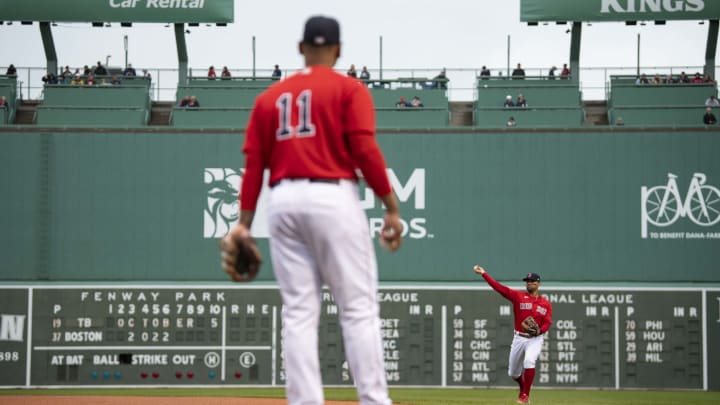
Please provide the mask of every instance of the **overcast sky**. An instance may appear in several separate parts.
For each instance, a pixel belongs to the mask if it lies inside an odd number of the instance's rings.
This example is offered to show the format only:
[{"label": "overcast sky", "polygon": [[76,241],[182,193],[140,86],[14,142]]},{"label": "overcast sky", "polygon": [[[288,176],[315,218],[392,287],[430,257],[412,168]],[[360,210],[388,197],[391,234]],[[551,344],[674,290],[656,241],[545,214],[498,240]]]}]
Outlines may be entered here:
[{"label": "overcast sky", "polygon": [[[235,22],[225,27],[190,27],[191,33],[187,37],[190,67],[204,71],[209,65],[228,66],[232,69],[251,69],[253,65],[252,38],[256,41],[256,69],[271,69],[275,63],[286,69],[298,68],[303,63],[297,52],[297,43],[301,37],[303,23],[309,15],[320,14],[334,16],[340,21],[344,52],[337,67],[344,69],[352,63],[375,70],[380,66],[380,36],[383,40],[382,65],[386,71],[394,68],[461,69],[477,69],[484,65],[497,69],[507,67],[508,35],[510,35],[510,64],[522,63],[526,68],[546,68],[568,62],[570,35],[565,32],[569,25],[558,26],[554,24],[529,27],[519,21],[519,0],[493,2],[460,0],[436,1],[365,0],[353,2],[334,0],[311,0],[296,1],[235,2]],[[669,22],[664,26],[626,26],[621,23],[596,23],[582,28],[581,67],[637,66],[637,34],[641,34],[641,66],[703,66],[709,24],[699,25],[697,21]],[[60,24],[52,28],[60,65],[76,67],[109,59],[112,66],[123,66],[125,61],[123,38],[127,34],[129,41],[129,61],[136,67],[173,68],[178,65],[173,28],[160,24],[136,24],[131,28],[121,28],[117,23],[110,28],[94,28],[87,24]],[[45,60],[38,25],[26,26],[17,24],[0,26],[0,68],[12,63],[18,66],[44,66]]]}]

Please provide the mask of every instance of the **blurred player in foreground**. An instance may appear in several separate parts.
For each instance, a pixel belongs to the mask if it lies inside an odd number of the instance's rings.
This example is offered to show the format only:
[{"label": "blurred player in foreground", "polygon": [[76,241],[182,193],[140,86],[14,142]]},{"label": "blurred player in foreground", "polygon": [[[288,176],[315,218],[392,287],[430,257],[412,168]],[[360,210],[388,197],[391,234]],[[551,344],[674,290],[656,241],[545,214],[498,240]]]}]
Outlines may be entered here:
[{"label": "blurred player in foreground", "polygon": [[340,55],[340,27],[335,19],[317,16],[306,21],[303,39],[298,46],[307,66],[301,71],[275,84],[258,96],[247,127],[244,147],[246,171],[242,181],[240,198],[241,210],[239,224],[223,239],[223,268],[234,281],[250,281],[255,274],[238,274],[234,269],[238,242],[248,238],[265,169],[270,169],[269,225],[271,259],[283,302],[283,352],[286,377],[286,395],[290,405],[320,405],[324,403],[318,348],[318,332],[323,284],[328,286],[338,306],[347,358],[361,405],[390,405],[384,367],[377,293],[377,263],[366,214],[359,202],[356,168],[360,169],[365,180],[386,207],[380,243],[393,253],[400,247],[402,230],[398,204],[387,177],[384,158],[375,140],[375,116],[371,95],[362,81],[334,72],[333,67]]},{"label": "blurred player in foreground", "polygon": [[514,336],[510,351],[508,373],[519,385],[518,403],[528,403],[531,388],[535,375],[535,364],[541,352],[544,339],[543,335],[549,330],[552,320],[552,307],[550,302],[539,294],[540,276],[536,273],[528,273],[523,279],[526,283],[526,291],[516,290],[511,289],[495,280],[479,265],[474,265],[474,272],[482,276],[490,286],[513,304],[514,320]]}]

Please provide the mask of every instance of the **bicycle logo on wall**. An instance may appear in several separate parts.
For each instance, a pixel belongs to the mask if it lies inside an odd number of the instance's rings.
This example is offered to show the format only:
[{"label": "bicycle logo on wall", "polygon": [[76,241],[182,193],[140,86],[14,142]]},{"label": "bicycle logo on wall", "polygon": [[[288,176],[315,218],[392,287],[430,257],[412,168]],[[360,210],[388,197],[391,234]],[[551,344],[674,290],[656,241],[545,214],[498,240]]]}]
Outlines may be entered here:
[{"label": "bicycle logo on wall", "polygon": [[678,219],[687,217],[698,226],[709,227],[720,222],[720,190],[713,186],[706,184],[707,178],[704,173],[694,173],[685,196],[681,196],[677,181],[678,176],[668,172],[668,180],[666,185],[655,186],[649,188],[645,186],[641,187],[641,236],[644,240],[649,234],[651,239],[659,238],[664,239],[678,239],[695,238],[700,239],[713,238],[720,238],[720,232],[661,232],[648,232],[648,224],[662,228],[674,224]]}]

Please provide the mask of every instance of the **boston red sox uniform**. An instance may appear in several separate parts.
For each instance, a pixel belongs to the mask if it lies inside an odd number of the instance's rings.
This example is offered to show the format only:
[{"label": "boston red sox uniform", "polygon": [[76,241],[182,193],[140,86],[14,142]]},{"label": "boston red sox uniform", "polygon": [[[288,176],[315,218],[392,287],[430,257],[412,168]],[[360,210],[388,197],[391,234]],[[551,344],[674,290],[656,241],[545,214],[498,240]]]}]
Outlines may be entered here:
[{"label": "boston red sox uniform", "polygon": [[370,93],[360,81],[337,73],[327,65],[311,65],[275,84],[258,96],[247,127],[244,147],[246,170],[241,187],[240,201],[242,210],[254,210],[260,192],[264,169],[269,168],[270,193],[268,207],[271,259],[283,302],[283,353],[286,376],[286,394],[290,404],[316,405],[324,402],[318,351],[318,329],[323,285],[327,285],[338,304],[347,360],[362,404],[392,404],[388,397],[380,332],[376,258],[366,215],[360,204],[356,168],[360,169],[366,182],[379,197],[391,194],[391,187],[386,174],[384,158],[376,143],[374,109]]},{"label": "boston red sox uniform", "polygon": [[[491,277],[488,273],[484,272],[482,276],[490,286],[513,304],[514,322],[514,336],[510,351],[509,358],[508,375],[520,384],[519,402],[527,402],[535,374],[535,365],[542,349],[545,334],[550,328],[552,321],[552,307],[550,302],[540,294],[532,295],[528,291],[514,290],[500,283]],[[536,336],[527,333],[522,324],[527,317],[532,317],[540,328],[540,333]],[[540,281],[540,277],[535,273],[529,273],[522,281]]]}]

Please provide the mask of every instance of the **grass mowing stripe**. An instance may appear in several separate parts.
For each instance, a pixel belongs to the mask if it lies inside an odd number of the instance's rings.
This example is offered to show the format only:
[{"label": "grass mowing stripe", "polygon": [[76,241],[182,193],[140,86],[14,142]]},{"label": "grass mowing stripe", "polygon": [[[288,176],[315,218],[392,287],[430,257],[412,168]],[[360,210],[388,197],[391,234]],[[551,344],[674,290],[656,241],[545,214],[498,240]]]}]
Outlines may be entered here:
[{"label": "grass mowing stripe", "polygon": [[[532,392],[531,401],[532,405],[573,405],[578,404],[591,405],[720,405],[720,392],[682,391],[639,391],[579,390],[537,389]],[[284,398],[283,388],[170,388],[152,389],[64,389],[0,390],[0,397],[4,395],[40,395],[57,396],[64,395],[133,396],[157,396],[204,397],[237,397]],[[395,405],[506,405],[515,403],[516,391],[505,389],[473,389],[391,388],[390,393]],[[327,400],[348,401],[357,401],[355,389],[347,388],[326,388],[325,392]]]}]

